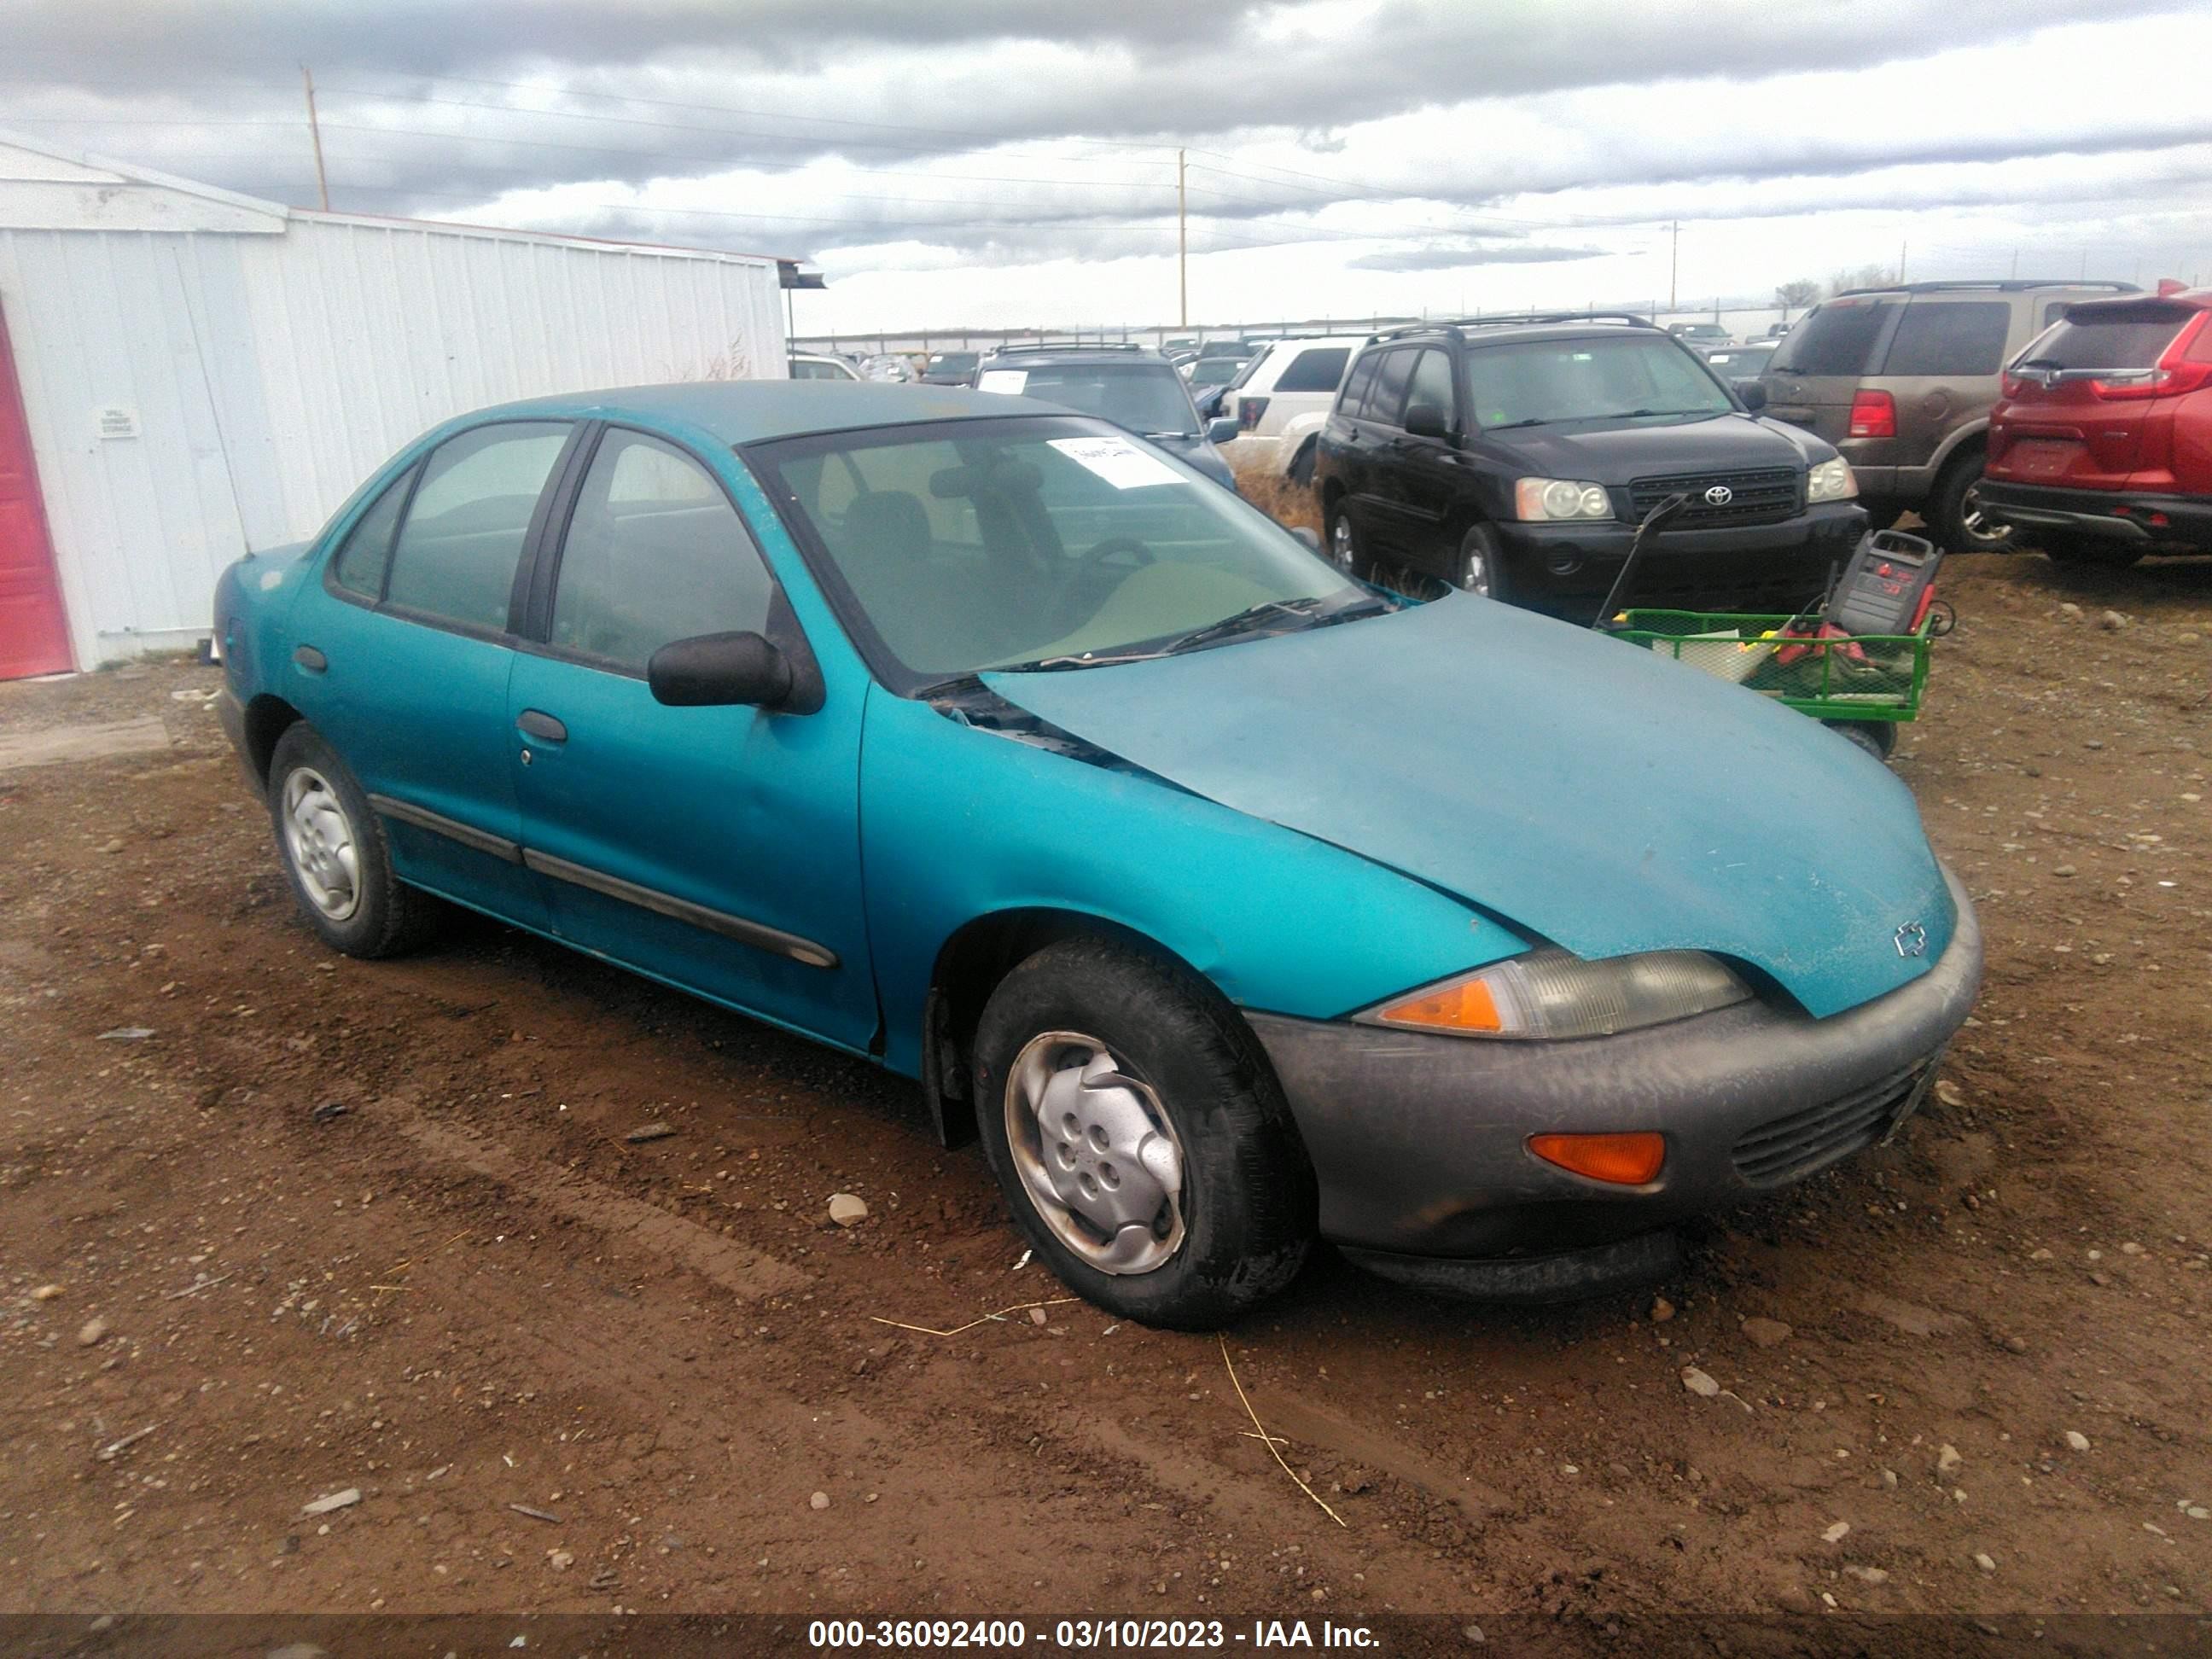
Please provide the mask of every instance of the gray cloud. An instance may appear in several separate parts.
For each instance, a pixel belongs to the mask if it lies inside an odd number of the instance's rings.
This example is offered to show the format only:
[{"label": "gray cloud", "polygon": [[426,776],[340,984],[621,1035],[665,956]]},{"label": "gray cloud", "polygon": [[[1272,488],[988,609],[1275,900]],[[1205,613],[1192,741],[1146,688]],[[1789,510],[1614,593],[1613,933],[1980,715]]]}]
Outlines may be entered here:
[{"label": "gray cloud", "polygon": [[1607,251],[1598,247],[1530,244],[1495,246],[1455,247],[1439,246],[1374,252],[1346,260],[1347,268],[1397,272],[1444,270],[1491,264],[1560,263],[1601,257]]},{"label": "gray cloud", "polygon": [[[1121,0],[1113,7],[1042,7],[1029,0],[406,0],[310,9],[252,0],[146,6],[142,0],[83,0],[9,20],[10,64],[9,124],[211,181],[299,202],[313,196],[294,63],[316,65],[336,204],[370,212],[465,214],[507,192],[586,182],[612,198],[650,180],[787,169],[832,156],[873,171],[817,199],[758,201],[745,192],[682,213],[586,204],[562,228],[648,240],[793,251],[922,241],[981,259],[1105,258],[1171,251],[1170,144],[1278,134],[1334,167],[1342,125],[1462,103],[1697,78],[1741,84],[1777,74],[1905,64],[1960,40],[1960,8],[1940,0],[1786,0],[1723,9],[1708,1],[1389,0],[1360,26],[1268,0]],[[2043,112],[2052,130],[1924,134],[1889,123],[1856,125],[1844,112],[1775,110],[1724,84],[1718,97],[1743,99],[1724,131],[1591,152],[1571,141],[1516,158],[1480,140],[1395,158],[1364,181],[1222,175],[1222,157],[1193,155],[1194,247],[1348,239],[1309,216],[1333,204],[1398,204],[1361,222],[1405,252],[1359,252],[1353,268],[1403,272],[1595,256],[1602,249],[1497,248],[1508,227],[1480,222],[1482,212],[1517,192],[1839,173],[1903,164],[2167,148],[2212,135],[2212,124],[2185,101],[2110,112],[2091,105]],[[1972,9],[1973,43],[2081,20],[2081,0],[2011,0]],[[2101,0],[2100,20],[2166,10],[2174,0]],[[1712,107],[1714,94],[1684,87],[1685,106]],[[1045,142],[1057,153],[1025,158],[1017,147]]]}]

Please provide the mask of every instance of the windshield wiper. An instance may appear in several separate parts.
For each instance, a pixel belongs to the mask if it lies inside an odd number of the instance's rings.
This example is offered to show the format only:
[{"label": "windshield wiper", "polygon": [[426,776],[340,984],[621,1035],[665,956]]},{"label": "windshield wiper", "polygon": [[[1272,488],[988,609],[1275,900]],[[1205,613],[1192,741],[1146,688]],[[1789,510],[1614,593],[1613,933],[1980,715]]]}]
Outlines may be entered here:
[{"label": "windshield wiper", "polygon": [[1728,411],[1700,409],[1673,410],[1639,409],[1591,416],[1586,418],[1608,420],[1648,417],[1662,417],[1723,413]]}]

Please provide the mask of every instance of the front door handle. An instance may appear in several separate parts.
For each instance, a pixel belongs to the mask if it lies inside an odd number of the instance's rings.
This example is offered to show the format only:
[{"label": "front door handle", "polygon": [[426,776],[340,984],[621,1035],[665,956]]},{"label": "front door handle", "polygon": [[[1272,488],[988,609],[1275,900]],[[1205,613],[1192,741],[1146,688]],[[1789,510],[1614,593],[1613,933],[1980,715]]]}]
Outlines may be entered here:
[{"label": "front door handle", "polygon": [[533,708],[523,710],[518,716],[517,725],[525,734],[542,741],[555,743],[565,742],[568,737],[567,728],[562,722],[550,715]]}]

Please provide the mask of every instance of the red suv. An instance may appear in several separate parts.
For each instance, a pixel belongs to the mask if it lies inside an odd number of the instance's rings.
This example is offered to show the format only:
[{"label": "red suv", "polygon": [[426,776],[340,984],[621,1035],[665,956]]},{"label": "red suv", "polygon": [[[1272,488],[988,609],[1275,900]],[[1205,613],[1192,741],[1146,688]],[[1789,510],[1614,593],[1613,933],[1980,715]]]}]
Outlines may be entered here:
[{"label": "red suv", "polygon": [[2212,552],[2212,288],[2075,303],[2009,365],[1991,422],[1982,504],[1994,519],[2014,525],[2057,562],[2124,567],[2150,553]]}]

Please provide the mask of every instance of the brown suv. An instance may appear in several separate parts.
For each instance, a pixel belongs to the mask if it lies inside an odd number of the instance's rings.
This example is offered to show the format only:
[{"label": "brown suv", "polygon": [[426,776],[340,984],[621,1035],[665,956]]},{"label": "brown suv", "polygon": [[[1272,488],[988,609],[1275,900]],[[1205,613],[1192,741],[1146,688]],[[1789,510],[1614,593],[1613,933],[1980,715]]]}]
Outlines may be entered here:
[{"label": "brown suv", "polygon": [[1835,445],[1854,470],[1863,505],[1881,528],[1908,509],[1919,512],[1941,544],[1956,553],[2002,547],[2011,532],[1984,517],[1978,500],[1990,412],[2000,396],[2002,367],[2076,301],[2136,290],[2122,283],[2011,280],[1986,282],[1929,282],[1847,291],[1814,307],[1791,329],[1761,374],[1768,416],[1804,427]]}]

